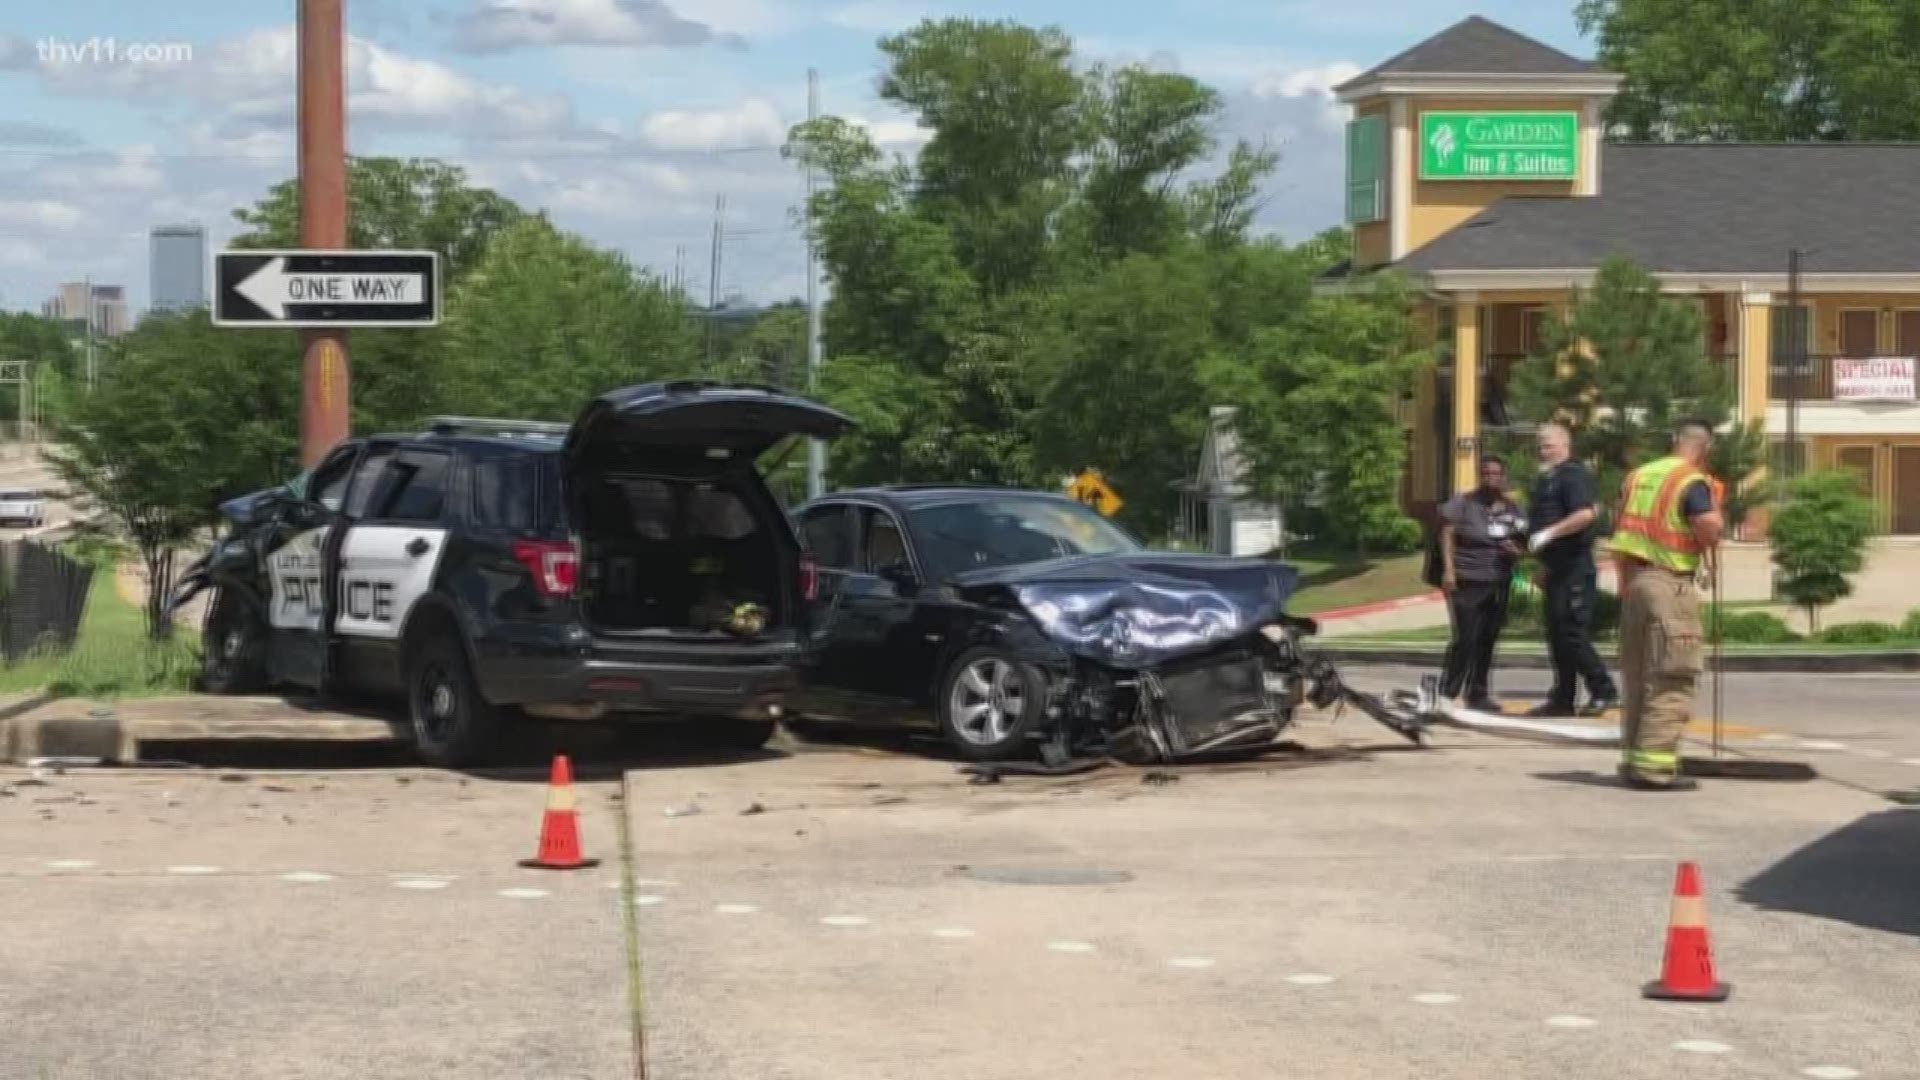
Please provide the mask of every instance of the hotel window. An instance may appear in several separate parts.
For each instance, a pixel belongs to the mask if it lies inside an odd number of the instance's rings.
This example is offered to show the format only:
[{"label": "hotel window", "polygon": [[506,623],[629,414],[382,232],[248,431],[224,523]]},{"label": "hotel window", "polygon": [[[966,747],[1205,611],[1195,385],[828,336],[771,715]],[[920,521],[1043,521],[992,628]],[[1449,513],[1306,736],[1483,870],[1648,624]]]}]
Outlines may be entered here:
[{"label": "hotel window", "polygon": [[1839,318],[1839,355],[1850,358],[1871,358],[1880,354],[1879,341],[1879,310],[1869,309],[1842,309]]},{"label": "hotel window", "polygon": [[1895,333],[1895,354],[1902,357],[1920,357],[1920,309],[1906,309],[1896,312]]},{"label": "hotel window", "polygon": [[1384,118],[1377,116],[1355,118],[1347,126],[1347,202],[1346,219],[1349,224],[1362,224],[1381,221],[1385,216],[1386,128]]}]

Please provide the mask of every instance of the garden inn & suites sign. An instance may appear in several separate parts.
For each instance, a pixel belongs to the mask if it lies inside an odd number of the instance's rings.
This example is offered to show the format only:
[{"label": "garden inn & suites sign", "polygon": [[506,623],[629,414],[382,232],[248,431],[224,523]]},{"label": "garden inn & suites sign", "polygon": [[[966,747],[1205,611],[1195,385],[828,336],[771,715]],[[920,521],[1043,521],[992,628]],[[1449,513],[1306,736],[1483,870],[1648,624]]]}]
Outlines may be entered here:
[{"label": "garden inn & suites sign", "polygon": [[1579,116],[1573,111],[1527,112],[1483,112],[1429,111],[1420,115],[1420,178],[1424,180],[1573,180],[1576,175],[1579,140]]}]

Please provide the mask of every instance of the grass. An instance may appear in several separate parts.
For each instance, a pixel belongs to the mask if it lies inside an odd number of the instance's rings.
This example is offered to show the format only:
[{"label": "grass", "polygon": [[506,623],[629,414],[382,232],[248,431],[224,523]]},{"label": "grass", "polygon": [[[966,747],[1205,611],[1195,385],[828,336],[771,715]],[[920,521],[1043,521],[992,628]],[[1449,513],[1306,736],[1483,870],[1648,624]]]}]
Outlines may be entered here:
[{"label": "grass", "polygon": [[0,668],[0,695],[46,690],[56,696],[109,698],[177,693],[190,689],[198,670],[197,647],[190,637],[178,635],[168,642],[155,644],[147,639],[143,612],[118,594],[111,566],[102,566],[94,576],[74,648],[63,654],[48,653],[29,657],[12,666]]},{"label": "grass", "polygon": [[1303,550],[1282,560],[1302,571],[1301,588],[1289,599],[1288,610],[1296,615],[1308,615],[1375,602],[1421,595],[1431,591],[1420,579],[1423,561],[1421,553],[1370,558]]},{"label": "grass", "polygon": [[[1443,648],[1450,638],[1450,630],[1446,625],[1396,631],[1390,633],[1317,638],[1323,647],[1389,648],[1394,647],[1422,647]],[[1728,641],[1724,646],[1729,652],[1750,651],[1839,654],[1920,649],[1920,642],[1895,642],[1877,645],[1844,645],[1805,641],[1760,645]],[[1545,644],[1535,636],[1523,635],[1501,642],[1498,651],[1502,654],[1545,653]],[[1611,650],[1616,643],[1610,634],[1596,639],[1596,645],[1604,651]]]}]

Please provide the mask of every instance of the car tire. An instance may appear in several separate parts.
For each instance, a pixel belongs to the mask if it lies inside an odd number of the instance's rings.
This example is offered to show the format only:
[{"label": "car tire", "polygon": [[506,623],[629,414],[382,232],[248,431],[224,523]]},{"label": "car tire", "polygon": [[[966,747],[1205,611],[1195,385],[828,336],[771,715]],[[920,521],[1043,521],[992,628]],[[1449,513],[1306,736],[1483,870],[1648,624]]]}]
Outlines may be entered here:
[{"label": "car tire", "polygon": [[231,695],[257,692],[267,685],[268,630],[256,607],[240,595],[223,588],[216,591],[203,622],[201,649],[201,686],[212,694]]},{"label": "car tire", "polygon": [[426,638],[411,654],[406,679],[408,715],[417,753],[428,764],[444,768],[458,768],[484,763],[498,748],[504,717],[502,710],[484,699],[473,676],[468,659],[458,641],[444,634]]},{"label": "car tire", "polygon": [[1041,726],[1047,707],[1047,684],[1044,674],[1035,666],[994,648],[976,648],[963,653],[950,667],[940,686],[937,704],[940,731],[957,754],[970,761],[1003,761],[1031,755],[1033,734]]}]

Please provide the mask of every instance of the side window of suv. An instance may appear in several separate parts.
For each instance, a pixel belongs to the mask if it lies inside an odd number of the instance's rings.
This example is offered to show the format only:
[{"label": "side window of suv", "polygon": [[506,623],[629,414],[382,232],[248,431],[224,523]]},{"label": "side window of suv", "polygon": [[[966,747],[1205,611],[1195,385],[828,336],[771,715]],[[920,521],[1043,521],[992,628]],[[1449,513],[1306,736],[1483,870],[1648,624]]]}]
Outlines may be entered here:
[{"label": "side window of suv", "polygon": [[372,520],[417,523],[438,523],[445,505],[451,458],[447,453],[440,451],[408,449],[396,455],[374,500]]},{"label": "side window of suv", "polygon": [[855,569],[855,546],[852,526],[853,516],[845,505],[827,505],[809,510],[802,516],[801,525],[805,545],[822,569],[843,570]]},{"label": "side window of suv", "polygon": [[354,470],[351,484],[346,493],[344,508],[345,515],[350,519],[357,520],[364,517],[381,478],[381,472],[394,455],[395,447],[390,444],[382,444],[369,447]]},{"label": "side window of suv", "polygon": [[307,479],[304,488],[306,498],[336,512],[342,510],[349,480],[353,474],[353,466],[359,446],[350,446],[337,451],[321,463]]},{"label": "side window of suv", "polygon": [[520,536],[532,534],[536,529],[538,509],[538,463],[532,456],[503,456],[475,460],[470,464],[471,520],[476,528],[510,533]]}]

